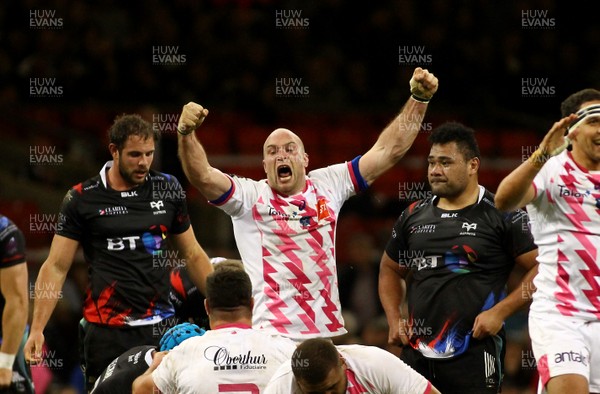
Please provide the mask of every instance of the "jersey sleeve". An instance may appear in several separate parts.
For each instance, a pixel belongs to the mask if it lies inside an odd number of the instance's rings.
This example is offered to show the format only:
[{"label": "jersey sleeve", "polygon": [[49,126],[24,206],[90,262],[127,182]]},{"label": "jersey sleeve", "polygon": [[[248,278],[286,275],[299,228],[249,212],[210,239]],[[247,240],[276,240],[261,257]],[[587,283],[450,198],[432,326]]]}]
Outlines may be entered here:
[{"label": "jersey sleeve", "polygon": [[259,189],[263,181],[256,181],[251,179],[233,175],[229,177],[231,181],[231,187],[229,190],[216,200],[209,201],[209,203],[218,207],[233,218],[241,216],[248,211],[251,210],[259,196]]},{"label": "jersey sleeve", "polygon": [[2,217],[0,220],[0,232],[1,236],[0,243],[1,256],[0,269],[9,267],[26,262],[25,251],[25,241],[24,236],[20,229],[6,217]]},{"label": "jersey sleeve", "polygon": [[[184,197],[179,199],[174,199],[173,202],[175,204],[176,214],[174,218],[170,232],[174,234],[180,234],[186,231],[191,225],[187,204],[187,201]],[[175,195],[185,195],[182,187],[178,180],[172,175],[169,181],[175,183],[172,189],[176,191]]]},{"label": "jersey sleeve", "polygon": [[56,234],[78,241],[81,241],[84,230],[83,222],[79,214],[77,207],[79,203],[80,198],[81,183],[77,186],[72,188],[68,191],[63,199],[60,209],[57,229]]},{"label": "jersey sleeve", "polygon": [[408,216],[408,207],[400,216],[393,226],[391,234],[386,246],[385,251],[388,256],[393,260],[397,262],[402,265],[404,263],[400,257],[402,251],[407,249],[404,238],[402,229],[407,216]]},{"label": "jersey sleeve", "polygon": [[524,210],[520,209],[510,213],[505,216],[505,220],[507,223],[507,233],[505,236],[505,248],[510,254],[514,258],[537,248],[534,242],[534,239],[529,227],[529,216]]},{"label": "jersey sleeve", "polygon": [[360,173],[358,163],[361,155],[352,160],[352,161],[333,165],[311,171],[308,175],[311,179],[317,180],[327,185],[330,189],[335,191],[334,195],[338,198],[337,204],[341,206],[345,200],[359,192],[367,189],[368,185]]},{"label": "jersey sleeve", "polygon": [[152,373],[152,378],[154,383],[161,393],[172,393],[176,392],[176,363],[176,351],[174,350],[166,354],[159,365]]}]

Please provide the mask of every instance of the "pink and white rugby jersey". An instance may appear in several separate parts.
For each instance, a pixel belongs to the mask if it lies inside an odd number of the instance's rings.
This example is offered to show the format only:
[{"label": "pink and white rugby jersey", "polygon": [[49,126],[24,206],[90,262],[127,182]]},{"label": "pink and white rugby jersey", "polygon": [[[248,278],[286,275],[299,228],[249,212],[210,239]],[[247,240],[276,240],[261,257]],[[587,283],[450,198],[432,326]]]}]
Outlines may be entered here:
[{"label": "pink and white rugby jersey", "polygon": [[161,393],[194,394],[243,393],[259,393],[263,391],[272,376],[281,364],[289,361],[296,347],[291,339],[251,329],[249,325],[237,324],[229,324],[207,331],[204,335],[188,339],[170,351],[152,374],[153,381]]},{"label": "pink and white rugby jersey", "polygon": [[[426,394],[431,392],[432,386],[430,382],[397,357],[386,351],[375,346],[353,345],[342,345],[337,347],[338,351],[345,361],[347,367],[346,371],[347,385],[346,394],[358,394],[362,393],[377,394]],[[265,389],[264,394],[278,394],[282,393],[303,394],[297,384],[292,371],[291,362],[284,362],[274,374]]]},{"label": "pink and white rugby jersey", "polygon": [[534,281],[538,290],[534,293],[531,311],[535,314],[558,314],[591,321],[600,319],[600,172],[589,172],[578,165],[573,159],[570,152],[565,151],[547,162],[534,180],[536,197],[527,207],[531,221],[532,233],[538,246],[539,272]]},{"label": "pink and white rugby jersey", "polygon": [[218,200],[212,202],[231,216],[237,245],[246,270],[252,281],[255,302],[253,328],[266,330],[296,339],[337,336],[346,333],[340,307],[335,256],[335,237],[338,214],[344,202],[357,191],[367,187],[358,170],[358,157],[352,161],[315,170],[308,174],[306,188],[295,196],[284,196],[277,193],[269,186],[266,180],[256,181],[246,178],[232,177],[232,189]]}]

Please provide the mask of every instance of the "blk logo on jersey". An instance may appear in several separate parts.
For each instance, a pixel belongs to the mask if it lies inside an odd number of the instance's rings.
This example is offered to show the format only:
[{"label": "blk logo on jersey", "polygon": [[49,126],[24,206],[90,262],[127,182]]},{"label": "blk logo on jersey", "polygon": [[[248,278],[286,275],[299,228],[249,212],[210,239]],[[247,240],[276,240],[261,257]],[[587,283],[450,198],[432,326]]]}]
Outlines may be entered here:
[{"label": "blk logo on jersey", "polygon": [[458,218],[458,213],[442,213],[441,216],[441,218]]},{"label": "blk logo on jersey", "polygon": [[136,197],[138,196],[137,191],[123,191],[125,192],[121,192],[121,197],[125,198],[132,197]]}]

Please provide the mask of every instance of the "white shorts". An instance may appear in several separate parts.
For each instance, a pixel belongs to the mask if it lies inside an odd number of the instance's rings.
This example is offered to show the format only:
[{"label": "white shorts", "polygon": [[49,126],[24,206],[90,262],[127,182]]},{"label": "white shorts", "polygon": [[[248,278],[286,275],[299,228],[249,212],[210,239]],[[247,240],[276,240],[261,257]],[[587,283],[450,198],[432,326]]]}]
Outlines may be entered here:
[{"label": "white shorts", "polygon": [[534,316],[530,312],[529,319],[529,331],[532,343],[532,349],[536,360],[541,382],[544,387],[550,378],[565,374],[576,374],[584,376],[588,380],[590,392],[600,392],[600,322],[591,322],[556,316],[544,317]]}]

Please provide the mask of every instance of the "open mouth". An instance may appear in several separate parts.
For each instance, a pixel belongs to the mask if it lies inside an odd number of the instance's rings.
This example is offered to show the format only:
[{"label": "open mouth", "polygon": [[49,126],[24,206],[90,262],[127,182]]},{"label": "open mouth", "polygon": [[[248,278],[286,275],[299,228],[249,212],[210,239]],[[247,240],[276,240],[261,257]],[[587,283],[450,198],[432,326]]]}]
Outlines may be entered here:
[{"label": "open mouth", "polygon": [[283,165],[277,168],[277,174],[279,178],[287,178],[291,177],[292,173],[292,171],[290,167],[286,165]]}]

